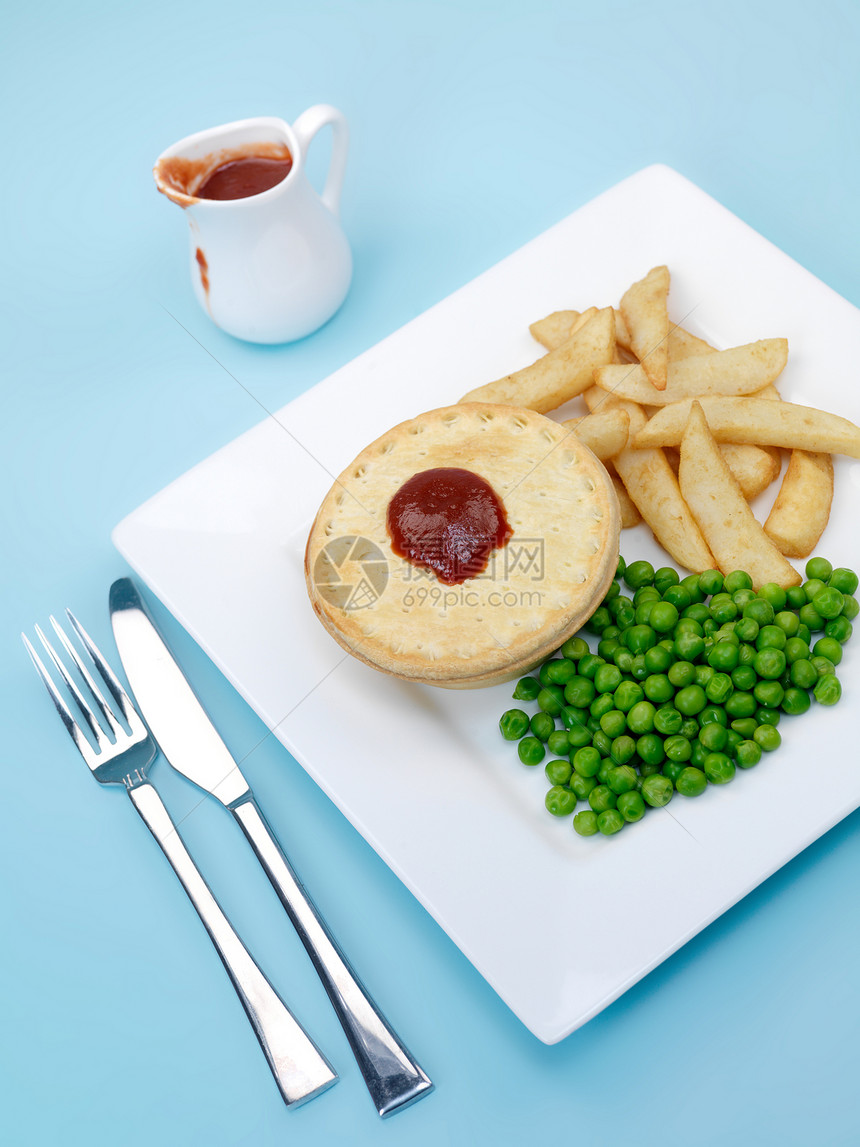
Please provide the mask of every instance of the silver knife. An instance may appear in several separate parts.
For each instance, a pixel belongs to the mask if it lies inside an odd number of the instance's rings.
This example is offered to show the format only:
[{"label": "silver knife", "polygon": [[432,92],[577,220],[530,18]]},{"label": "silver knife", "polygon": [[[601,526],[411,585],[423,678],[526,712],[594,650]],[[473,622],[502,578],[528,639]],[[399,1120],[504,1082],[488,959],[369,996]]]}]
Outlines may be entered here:
[{"label": "silver knife", "polygon": [[379,1115],[385,1117],[424,1097],[434,1085],[398,1038],[360,982],[304,888],[257,805],[250,786],[162,638],[132,580],[123,577],[110,586],[110,608],[113,631],[124,669],[143,715],[166,759],[183,775],[219,800],[238,822],[273,885],[316,968],[341,1023]]}]

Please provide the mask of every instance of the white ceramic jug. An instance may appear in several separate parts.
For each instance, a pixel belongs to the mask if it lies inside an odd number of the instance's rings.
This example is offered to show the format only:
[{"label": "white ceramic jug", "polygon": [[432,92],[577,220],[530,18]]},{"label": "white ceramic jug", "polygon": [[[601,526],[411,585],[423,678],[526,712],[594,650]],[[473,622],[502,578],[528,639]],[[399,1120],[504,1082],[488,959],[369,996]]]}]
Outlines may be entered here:
[{"label": "white ceramic jug", "polygon": [[[192,280],[199,303],[216,324],[231,335],[253,342],[273,344],[296,340],[314,331],[329,319],[342,304],[351,282],[352,262],[349,246],[337,217],[348,146],[348,129],[344,116],[334,107],[318,104],[304,112],[292,126],[277,117],[262,117],[234,122],[186,137],[162,153],[153,169],[158,189],[186,210],[190,227]],[[285,179],[266,190],[244,198],[218,199],[198,198],[195,193],[214,169],[228,161],[256,155],[277,156],[293,160]],[[318,195],[305,174],[306,149],[317,132],[330,123],[333,129],[332,157],[322,196]]]}]

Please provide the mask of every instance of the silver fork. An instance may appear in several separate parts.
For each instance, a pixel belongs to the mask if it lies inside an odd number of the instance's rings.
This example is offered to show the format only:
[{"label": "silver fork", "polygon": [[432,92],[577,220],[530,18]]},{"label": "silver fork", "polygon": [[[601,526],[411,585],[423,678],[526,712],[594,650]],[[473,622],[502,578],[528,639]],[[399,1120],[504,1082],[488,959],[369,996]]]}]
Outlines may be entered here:
[{"label": "silver fork", "polygon": [[103,784],[124,785],[133,804],[168,859],[211,938],[250,1021],[285,1103],[290,1107],[315,1097],[338,1079],[336,1074],[272,987],[232,927],[184,845],[167,810],[145,773],[158,752],[155,741],[99,650],[70,610],[65,610],[70,623],[119,712],[112,710],[85,663],[54,617],[49,619],[65,651],[75,666],[102,719],[102,726],[63,662],[37,624],[35,630],[65,686],[81,713],[93,742],[74,717],[29,639],[22,633],[25,646],[65,726],[97,781]]}]

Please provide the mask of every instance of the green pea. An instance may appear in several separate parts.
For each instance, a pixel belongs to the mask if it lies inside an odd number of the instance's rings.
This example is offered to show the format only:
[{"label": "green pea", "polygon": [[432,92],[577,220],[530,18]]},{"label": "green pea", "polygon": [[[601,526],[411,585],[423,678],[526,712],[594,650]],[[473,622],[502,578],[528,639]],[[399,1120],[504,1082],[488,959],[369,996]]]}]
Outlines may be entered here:
[{"label": "green pea", "polygon": [[627,713],[636,704],[644,698],[644,690],[637,682],[626,680],[619,685],[614,694],[615,707],[623,712]]},{"label": "green pea", "polygon": [[799,637],[791,637],[787,640],[784,652],[789,666],[798,660],[809,658],[810,650],[808,643]]},{"label": "green pea", "polygon": [[738,620],[735,626],[735,633],[738,638],[739,642],[750,643],[755,641],[759,632],[759,624],[753,617],[744,616]]},{"label": "green pea", "polygon": [[690,763],[692,767],[703,768],[704,761],[711,751],[697,739],[691,743],[691,750]]},{"label": "green pea", "polygon": [[639,737],[636,742],[636,750],[641,760],[650,765],[661,764],[665,757],[665,752],[663,739],[658,734],[650,733]]},{"label": "green pea", "polygon": [[625,821],[622,815],[617,809],[613,808],[604,811],[599,814],[597,818],[599,832],[605,835],[612,835],[618,832],[623,828]]},{"label": "green pea", "polygon": [[586,708],[580,708],[570,705],[565,705],[559,715],[559,717],[563,725],[568,732],[585,727],[587,723],[590,711]]},{"label": "green pea", "polygon": [[751,666],[739,666],[731,671],[731,680],[736,690],[747,691],[751,690],[757,681],[757,677],[754,670]]},{"label": "green pea", "polygon": [[719,627],[717,622],[713,618],[709,618],[702,623],[703,632],[706,648],[711,644],[713,644],[714,634],[718,631]]},{"label": "green pea", "polygon": [[594,685],[597,692],[601,694],[614,693],[623,679],[621,671],[615,664],[604,664],[598,667],[594,677]]},{"label": "green pea", "polygon": [[665,591],[663,595],[664,600],[672,603],[681,614],[692,602],[692,598],[688,588],[679,584],[669,586]]},{"label": "green pea", "polygon": [[842,593],[852,595],[856,593],[860,581],[857,574],[853,571],[843,567],[834,569],[826,584]]},{"label": "green pea", "polygon": [[611,758],[616,765],[622,765],[627,763],[635,755],[636,749],[636,743],[630,736],[622,735],[613,739],[611,744],[610,753]]},{"label": "green pea", "polygon": [[734,758],[738,747],[744,739],[733,729],[728,729],[725,750],[728,755]]},{"label": "green pea", "polygon": [[615,808],[617,800],[617,795],[605,784],[599,785],[592,790],[587,799],[592,809],[598,814],[611,808]]},{"label": "green pea", "polygon": [[754,688],[753,693],[755,699],[760,706],[764,706],[768,708],[775,709],[781,704],[784,697],[784,688],[779,681],[771,680],[763,680],[758,682]]},{"label": "green pea", "polygon": [[630,588],[635,590],[642,586],[653,584],[655,573],[653,565],[649,562],[645,560],[637,560],[627,566],[623,576],[625,581]]},{"label": "green pea", "polygon": [[811,603],[814,597],[821,589],[825,588],[825,582],[820,579],[811,578],[802,584],[807,603]]},{"label": "green pea", "polygon": [[794,661],[790,667],[790,679],[793,685],[802,689],[811,689],[819,677],[815,669],[810,660],[804,658]]},{"label": "green pea", "polygon": [[757,595],[753,589],[749,588],[742,588],[735,591],[732,595],[732,599],[741,611],[742,613],[746,606],[757,599]]},{"label": "green pea", "polygon": [[670,781],[674,785],[678,777],[683,770],[685,766],[683,762],[679,762],[668,760],[662,765],[662,775]]},{"label": "green pea", "polygon": [[617,637],[607,638],[605,634],[608,633],[610,628],[620,631],[614,626],[608,628],[604,632],[604,636],[599,642],[597,651],[599,656],[605,660],[609,660],[616,649],[621,647]]},{"label": "green pea", "polygon": [[679,585],[680,577],[676,570],[671,567],[665,566],[657,569],[654,575],[654,586],[662,596],[669,587]]},{"label": "green pea", "polygon": [[731,729],[736,732],[744,739],[751,739],[759,723],[751,716],[746,718],[742,718],[732,721],[731,725]]},{"label": "green pea", "polygon": [[683,716],[694,716],[704,708],[707,702],[707,698],[704,690],[699,684],[693,684],[679,690],[674,699],[675,706]]},{"label": "green pea", "polygon": [[589,652],[579,659],[578,670],[579,675],[593,681],[599,666],[604,663],[602,658]]},{"label": "green pea", "polygon": [[726,746],[728,738],[728,730],[723,726],[717,723],[712,723],[703,727],[700,731],[698,739],[703,746],[711,752],[716,752],[724,750]]},{"label": "green pea", "polygon": [[623,673],[630,673],[633,663],[633,656],[625,646],[620,646],[613,652],[612,659],[614,662]]},{"label": "green pea", "polygon": [[666,601],[659,601],[654,604],[650,614],[649,623],[653,629],[662,634],[672,632],[679,619],[679,612],[674,605]]},{"label": "green pea", "polygon": [[612,739],[607,736],[600,728],[593,733],[592,742],[593,747],[604,757],[609,757],[611,751]]},{"label": "green pea", "polygon": [[756,647],[758,651],[767,648],[774,648],[784,651],[787,641],[787,636],[784,630],[776,624],[766,625],[762,627],[756,640]]},{"label": "green pea", "polygon": [[617,805],[617,810],[626,822],[635,822],[641,819],[645,812],[645,803],[643,798],[639,792],[635,791],[628,791],[619,795]]},{"label": "green pea", "polygon": [[624,641],[631,653],[635,655],[643,653],[657,643],[657,636],[655,632],[650,626],[643,624],[635,624],[624,632]]},{"label": "green pea", "polygon": [[546,751],[543,742],[534,736],[526,736],[518,743],[518,754],[522,763],[529,766],[535,766],[541,763],[545,757]]},{"label": "green pea", "polygon": [[610,606],[615,606],[614,613],[617,625],[623,630],[634,623],[635,615],[635,610],[632,601],[625,597],[621,597],[614,600]]},{"label": "green pea", "polygon": [[580,637],[576,636],[568,639],[561,647],[561,652],[564,657],[573,661],[577,661],[589,652],[589,647],[586,641]]},{"label": "green pea", "polygon": [[706,758],[703,765],[703,770],[708,780],[713,784],[724,784],[729,782],[734,778],[736,771],[735,763],[723,752],[712,752]]},{"label": "green pea", "polygon": [[799,613],[799,619],[802,624],[807,626],[811,631],[815,632],[823,629],[824,621],[822,617],[811,603],[807,603],[800,608]]},{"label": "green pea", "polygon": [[709,723],[718,723],[726,727],[728,726],[728,716],[724,706],[713,704],[708,704],[699,714],[697,720],[700,728]]},{"label": "green pea", "polygon": [[788,638],[796,636],[799,628],[799,618],[797,614],[791,611],[784,610],[775,614],[774,624],[780,627]]},{"label": "green pea", "polygon": [[737,570],[729,573],[724,577],[724,588],[726,592],[733,594],[738,590],[743,589],[751,589],[752,585],[752,580],[749,574],[744,571]]},{"label": "green pea", "polygon": [[623,734],[627,726],[627,720],[625,714],[619,710],[613,708],[608,712],[601,716],[600,723],[601,728],[607,735],[613,739]]},{"label": "green pea", "polygon": [[718,641],[708,652],[708,664],[716,670],[726,672],[736,668],[739,660],[739,652],[737,644],[726,641]]},{"label": "green pea", "polygon": [[520,679],[515,687],[512,695],[513,699],[531,701],[536,699],[541,689],[540,681],[533,677],[528,676]]},{"label": "green pea", "polygon": [[635,621],[635,625],[649,625],[651,613],[656,601],[649,598],[639,603],[636,608]]},{"label": "green pea", "polygon": [[645,802],[652,807],[663,807],[671,801],[674,791],[672,781],[666,776],[657,773],[649,776],[643,780],[641,794]]},{"label": "green pea", "polygon": [[570,776],[569,786],[579,800],[586,800],[591,791],[597,786],[598,782],[595,777],[585,777],[574,771]]},{"label": "green pea", "polygon": [[545,807],[552,815],[560,817],[569,815],[574,811],[577,801],[576,795],[568,789],[560,785],[555,785],[548,790],[545,799]]},{"label": "green pea", "polygon": [[769,625],[773,623],[775,612],[773,607],[770,602],[762,598],[757,597],[744,606],[743,615],[746,618],[750,618],[755,621],[760,627]]},{"label": "green pea", "polygon": [[704,688],[707,684],[714,676],[716,672],[712,667],[706,664],[700,664],[696,666],[695,677],[695,683]]},{"label": "green pea", "polygon": [[698,574],[690,574],[681,579],[680,585],[684,586],[690,593],[692,600],[692,604],[702,603],[707,595],[703,591],[700,584]]},{"label": "green pea", "polygon": [[739,653],[738,662],[740,666],[752,666],[757,652],[753,644],[743,643],[739,647]]},{"label": "green pea", "polygon": [[648,676],[643,683],[645,694],[649,701],[659,704],[663,704],[671,700],[675,691],[666,674],[656,673]]},{"label": "green pea", "polygon": [[702,769],[688,765],[682,769],[675,783],[678,792],[682,795],[689,798],[701,795],[707,787],[707,777]]},{"label": "green pea", "polygon": [[588,709],[591,716],[597,719],[598,725],[597,727],[601,727],[599,723],[603,716],[614,708],[614,702],[611,694],[598,694]]},{"label": "green pea", "polygon": [[818,677],[835,673],[835,664],[821,654],[810,657],[810,662],[816,671]]},{"label": "green pea", "polygon": [[824,631],[826,637],[836,640],[841,644],[845,644],[849,640],[853,633],[853,627],[844,614],[836,618],[826,622]]},{"label": "green pea", "polygon": [[666,648],[664,644],[658,644],[644,652],[645,665],[649,674],[664,673],[675,663],[674,652],[674,641],[669,641],[670,649]]},{"label": "green pea", "polygon": [[840,615],[843,607],[844,599],[840,591],[830,586],[825,586],[812,597],[812,604],[818,613],[826,620],[830,620]]},{"label": "green pea", "polygon": [[[571,748],[568,733],[564,730],[554,730],[549,736],[546,743],[548,748],[551,753],[557,756],[567,755]],[[567,783],[566,780],[554,783]]]},{"label": "green pea", "polygon": [[655,706],[648,700],[638,702],[628,712],[626,716],[626,724],[632,734],[637,736],[653,730],[656,711]]},{"label": "green pea", "polygon": [[573,755],[573,766],[577,773],[584,777],[592,777],[596,775],[601,765],[601,755],[595,747],[589,745],[581,748]]},{"label": "green pea", "polygon": [[757,706],[755,697],[751,692],[743,691],[737,691],[725,700],[725,708],[728,715],[733,718],[738,719],[751,717],[755,712]]},{"label": "green pea", "polygon": [[720,595],[716,598],[712,599],[710,607],[711,617],[717,624],[721,625],[734,619],[738,616],[738,607],[729,595]]},{"label": "green pea", "polygon": [[617,795],[631,791],[636,788],[637,778],[636,770],[631,765],[621,765],[610,769],[607,779],[607,786]]},{"label": "green pea", "polygon": [[787,596],[787,606],[794,610],[799,610],[806,602],[806,596],[801,586],[793,586],[788,588],[786,592]]},{"label": "green pea", "polygon": [[738,766],[745,769],[753,767],[760,762],[762,752],[762,748],[755,740],[749,739],[745,739],[740,743],[735,752],[735,759]]},{"label": "green pea", "polygon": [[857,617],[860,612],[860,602],[850,594],[843,593],[843,605],[842,614],[847,620],[852,621]]},{"label": "green pea", "polygon": [[779,678],[785,670],[786,664],[786,659],[782,650],[771,648],[765,648],[756,653],[753,663],[753,667],[760,678],[775,680]]},{"label": "green pea", "polygon": [[639,780],[637,787],[641,792],[642,782],[646,777],[661,771],[661,764],[649,764],[645,762],[640,762],[638,766]]},{"label": "green pea", "polygon": [[606,606],[600,605],[594,612],[588,620],[585,626],[586,629],[593,633],[600,634],[612,623],[612,616]]},{"label": "green pea", "polygon": [[530,723],[530,729],[533,736],[537,738],[542,742],[546,742],[551,734],[555,729],[555,725],[554,718],[546,712],[539,712],[532,717]]},{"label": "green pea", "polygon": [[701,591],[707,595],[716,595],[723,591],[724,579],[722,574],[719,570],[711,569],[702,572],[699,576],[699,584]]},{"label": "green pea", "polygon": [[545,767],[545,775],[551,786],[567,786],[572,774],[572,768],[569,760],[563,759],[549,761]]},{"label": "green pea", "polygon": [[519,709],[512,709],[505,712],[500,719],[499,724],[502,735],[508,741],[518,740],[529,731],[529,717],[525,712]]},{"label": "green pea", "polygon": [[778,748],[781,743],[781,737],[778,731],[774,726],[767,724],[762,724],[757,727],[753,736],[753,740],[763,751],[768,752],[773,751]]},{"label": "green pea", "polygon": [[585,710],[593,700],[596,692],[593,682],[587,678],[578,676],[570,681],[564,688],[564,699],[570,705]]},{"label": "green pea", "polygon": [[678,735],[673,735],[666,738],[663,744],[664,751],[666,756],[670,761],[677,762],[685,762],[689,760],[691,755],[692,749],[691,742],[685,737]]},{"label": "green pea", "polygon": [[682,688],[695,682],[695,667],[690,661],[677,661],[667,670],[667,676],[671,685],[676,688]]},{"label": "green pea", "polygon": [[595,835],[598,831],[598,817],[596,813],[591,810],[582,810],[575,815],[573,819],[573,826],[575,831],[582,836],[590,836]]},{"label": "green pea", "polygon": [[814,656],[827,658],[833,665],[837,665],[841,662],[843,655],[843,651],[839,642],[833,638],[825,636],[816,641],[812,649]]},{"label": "green pea", "polygon": [[598,785],[607,785],[609,777],[612,771],[616,766],[610,757],[605,757],[601,759],[601,765],[596,777]]},{"label": "green pea", "polygon": [[811,704],[809,694],[806,689],[791,687],[786,689],[782,704],[782,709],[786,714],[794,716],[800,715],[809,710]]},{"label": "green pea", "polygon": [[626,569],[626,563],[623,556],[619,555],[615,576],[616,580],[623,577]]},{"label": "green pea", "polygon": [[805,574],[808,579],[819,579],[825,582],[829,579],[833,572],[833,568],[830,562],[825,558],[816,556],[808,560],[805,567]]},{"label": "green pea", "polygon": [[683,662],[695,662],[704,652],[705,644],[702,636],[691,631],[683,631],[676,634],[674,644],[676,656]]},{"label": "green pea", "polygon": [[[680,734],[684,719],[680,712],[671,705],[663,705],[654,713],[653,724],[654,731],[664,736]],[[646,733],[651,730],[642,730]]]},{"label": "green pea", "polygon": [[831,706],[836,704],[840,700],[842,691],[841,684],[836,676],[832,674],[828,674],[819,678],[814,687],[813,692],[816,701],[820,704],[827,706]]},{"label": "green pea", "polygon": [[709,701],[718,704],[722,704],[730,697],[734,690],[731,678],[726,673],[715,673],[705,686],[705,694]]},{"label": "green pea", "polygon": [[781,718],[781,714],[779,710],[771,707],[762,706],[757,709],[755,717],[759,725],[769,725],[774,727],[778,725]]},{"label": "green pea", "polygon": [[615,597],[619,595],[620,591],[620,587],[617,580],[613,580],[604,597],[603,604],[607,604]]},{"label": "green pea", "polygon": [[552,716],[558,715],[564,706],[565,696],[560,687],[556,685],[549,685],[541,690],[537,698],[537,704],[542,711]]}]

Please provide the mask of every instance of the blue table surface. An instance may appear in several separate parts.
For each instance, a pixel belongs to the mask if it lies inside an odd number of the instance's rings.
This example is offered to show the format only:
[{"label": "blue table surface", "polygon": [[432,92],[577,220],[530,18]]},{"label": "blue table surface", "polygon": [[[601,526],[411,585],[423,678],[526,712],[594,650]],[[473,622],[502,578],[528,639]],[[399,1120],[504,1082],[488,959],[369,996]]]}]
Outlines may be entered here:
[{"label": "blue table surface", "polygon": [[[3,35],[2,411],[2,742],[2,1123],[7,1144],[171,1145],[482,1144],[857,1144],[860,815],[851,815],[583,1028],[553,1048],[534,1038],[162,608],[157,616],[258,792],[263,804],[357,968],[438,1086],[428,1099],[382,1124],[374,1112],[330,1006],[263,875],[221,810],[161,764],[155,777],[188,842],[242,934],[337,1067],[341,1083],[302,1110],[286,1111],[205,934],[142,825],[117,792],[99,790],[75,755],[26,659],[18,634],[69,604],[111,654],[107,586],[128,570],[110,543],[110,529],[148,496],[279,407],[619,179],[654,161],[673,165],[856,305],[860,9],[848,0],[717,5],[391,0],[164,4],[17,4]],[[294,345],[263,349],[230,339],[209,322],[190,293],[184,218],[154,190],[149,170],[158,151],[187,133],[247,115],[295,116],[317,101],[340,106],[353,130],[342,217],[355,253],[355,282],[344,308],[322,331]],[[328,144],[318,143],[310,167],[319,182]]]}]

